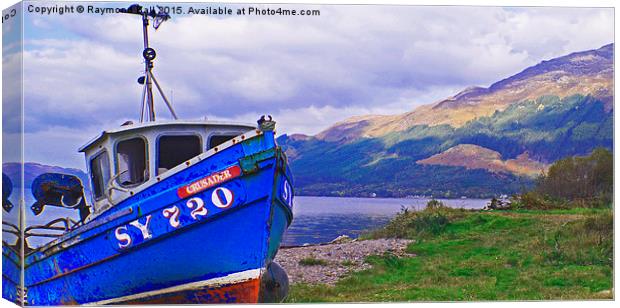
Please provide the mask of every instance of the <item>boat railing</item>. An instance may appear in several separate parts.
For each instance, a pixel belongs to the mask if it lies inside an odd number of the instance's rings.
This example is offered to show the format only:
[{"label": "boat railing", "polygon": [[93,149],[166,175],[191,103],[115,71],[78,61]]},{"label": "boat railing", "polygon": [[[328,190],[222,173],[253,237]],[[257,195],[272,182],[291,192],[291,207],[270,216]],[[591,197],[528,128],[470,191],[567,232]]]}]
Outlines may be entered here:
[{"label": "boat railing", "polygon": [[3,229],[2,227],[2,232],[6,232],[12,234],[13,234],[19,237],[20,233],[19,229],[16,225],[9,223],[5,221],[2,221]]},{"label": "boat railing", "polygon": [[[78,226],[81,223],[68,217],[65,218],[61,218],[55,219],[43,225],[33,225],[25,228],[24,236],[25,238],[32,237],[41,237],[56,238]],[[50,231],[62,231],[58,233],[49,232]]]}]

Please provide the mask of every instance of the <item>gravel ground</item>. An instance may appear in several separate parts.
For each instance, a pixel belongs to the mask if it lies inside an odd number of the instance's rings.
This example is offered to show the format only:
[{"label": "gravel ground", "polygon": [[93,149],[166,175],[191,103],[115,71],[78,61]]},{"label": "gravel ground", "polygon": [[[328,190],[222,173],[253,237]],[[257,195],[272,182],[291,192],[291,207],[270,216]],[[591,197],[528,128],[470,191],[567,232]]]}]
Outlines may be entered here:
[{"label": "gravel ground", "polygon": [[[366,240],[360,241],[352,240],[347,237],[340,237],[331,243],[318,245],[286,248],[280,248],[275,260],[278,263],[285,269],[288,274],[290,284],[301,283],[317,284],[319,283],[332,285],[341,278],[352,272],[368,269],[372,266],[364,262],[366,257],[372,255],[381,255],[386,252],[390,252],[398,256],[415,256],[405,252],[407,245],[412,242],[411,240],[399,239],[388,239]],[[320,260],[327,264],[321,265],[302,265],[299,261],[309,258]]]}]

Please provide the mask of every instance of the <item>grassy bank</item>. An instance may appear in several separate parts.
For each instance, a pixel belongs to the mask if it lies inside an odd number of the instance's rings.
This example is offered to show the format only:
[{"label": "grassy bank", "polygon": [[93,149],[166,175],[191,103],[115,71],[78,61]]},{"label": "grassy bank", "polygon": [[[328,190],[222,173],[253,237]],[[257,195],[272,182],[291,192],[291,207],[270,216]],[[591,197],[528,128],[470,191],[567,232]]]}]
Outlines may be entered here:
[{"label": "grassy bank", "polygon": [[296,284],[291,287],[288,302],[415,301],[492,300],[592,299],[612,298],[613,214],[611,209],[579,209],[544,211],[525,210],[513,211],[473,212],[439,207],[419,212],[404,211],[383,229],[372,233],[367,237],[405,237],[417,240],[407,248],[416,257],[398,258],[389,254],[368,257],[366,261],[374,265],[371,269],[353,274],[339,281],[335,286]]}]

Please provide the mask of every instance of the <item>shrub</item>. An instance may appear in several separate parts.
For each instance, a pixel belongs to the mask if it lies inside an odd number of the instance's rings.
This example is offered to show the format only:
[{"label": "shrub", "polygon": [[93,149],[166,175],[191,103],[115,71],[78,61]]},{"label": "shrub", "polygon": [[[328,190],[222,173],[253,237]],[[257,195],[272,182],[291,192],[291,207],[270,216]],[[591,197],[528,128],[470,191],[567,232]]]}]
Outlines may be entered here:
[{"label": "shrub", "polygon": [[611,202],[603,198],[585,199],[579,199],[567,200],[551,198],[550,196],[544,196],[535,191],[524,193],[517,198],[511,199],[510,205],[509,209],[514,210],[524,209],[531,210],[545,210],[560,209],[583,208],[611,208]]},{"label": "shrub", "polygon": [[445,208],[445,205],[440,201],[435,199],[431,199],[428,203],[427,201],[426,209],[430,209],[431,210],[441,208]]},{"label": "shrub", "polygon": [[420,211],[412,211],[404,207],[400,211],[384,228],[376,230],[370,233],[368,237],[373,238],[410,238],[433,235],[437,235],[443,232],[449,223],[458,217],[462,217],[464,210],[458,209],[454,209],[447,207],[437,200],[430,200],[425,209]]},{"label": "shrub", "polygon": [[513,205],[511,203],[511,208],[527,209],[538,210],[563,209],[565,209],[569,207],[567,202],[565,202],[544,197],[540,194],[536,192],[528,192],[521,195],[519,202]]}]

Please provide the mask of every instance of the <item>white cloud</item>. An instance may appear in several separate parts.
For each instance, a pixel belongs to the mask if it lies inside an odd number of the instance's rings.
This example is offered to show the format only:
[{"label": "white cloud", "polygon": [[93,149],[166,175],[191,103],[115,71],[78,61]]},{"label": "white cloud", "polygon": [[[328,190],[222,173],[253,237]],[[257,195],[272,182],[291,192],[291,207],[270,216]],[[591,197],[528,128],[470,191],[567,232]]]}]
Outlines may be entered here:
[{"label": "white cloud", "polygon": [[2,124],[3,128],[2,133],[2,157],[5,162],[16,162],[21,160],[21,140],[19,139],[21,128],[21,73],[21,53],[4,53],[2,61],[3,76],[2,81]]},{"label": "white cloud", "polygon": [[[453,94],[467,85],[486,86],[543,60],[576,51],[596,48],[613,41],[613,9],[559,8],[532,8],[405,6],[334,6],[313,6],[321,11],[321,17],[247,17],[175,16],[156,32],[151,31],[152,46],[159,52],[155,64],[155,75],[173,100],[178,113],[183,117],[194,118],[204,116],[255,121],[259,114],[272,113],[280,123],[280,132],[313,134],[348,116],[371,113],[390,114],[399,113]],[[26,22],[31,29],[25,54],[26,103],[32,104],[26,115],[31,133],[48,130],[50,126],[93,129],[107,122],[120,122],[125,118],[138,116],[141,87],[135,82],[143,69],[140,20],[132,15],[98,15],[28,16]],[[52,38],[45,39],[45,34],[53,32]],[[160,115],[165,108],[159,104]],[[302,5],[288,6],[299,9]]]},{"label": "white cloud", "polygon": [[55,126],[45,130],[39,131],[35,133],[30,133],[26,132],[24,135],[24,141],[27,147],[24,153],[24,161],[29,162],[34,162],[52,165],[60,165],[64,167],[70,167],[86,170],[83,153],[78,153],[78,148],[99,133],[99,131],[92,129],[85,130],[76,128],[68,128]]},{"label": "white cloud", "polygon": [[[393,101],[385,102],[384,104],[366,107],[362,106],[355,106],[341,107],[329,105],[321,106],[312,106],[296,108],[284,108],[268,114],[272,115],[277,124],[277,130],[279,134],[290,134],[302,132],[309,135],[315,135],[330,126],[353,116],[368,114],[380,115],[385,114],[396,114],[410,111],[411,104],[417,100],[420,102],[433,102],[445,97],[445,93],[452,93],[458,89],[452,88],[445,88],[433,88],[422,94],[415,91],[409,91],[403,94],[403,96]],[[229,117],[220,117],[212,115],[207,116],[208,119],[217,120],[231,120],[239,122],[254,123],[258,120],[259,116],[254,112],[249,112]]]},{"label": "white cloud", "polygon": [[609,43],[613,42],[613,28],[614,22],[613,9],[579,8],[524,8],[513,11],[507,15],[508,19],[501,26],[498,30],[506,35],[515,51],[526,51],[532,60],[538,62],[543,59],[547,59],[564,55],[573,52],[597,48]]}]

